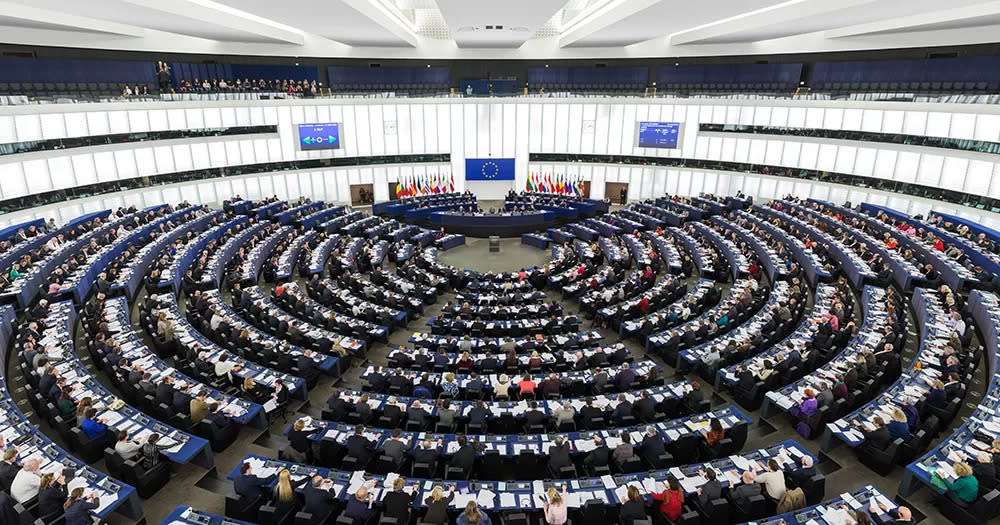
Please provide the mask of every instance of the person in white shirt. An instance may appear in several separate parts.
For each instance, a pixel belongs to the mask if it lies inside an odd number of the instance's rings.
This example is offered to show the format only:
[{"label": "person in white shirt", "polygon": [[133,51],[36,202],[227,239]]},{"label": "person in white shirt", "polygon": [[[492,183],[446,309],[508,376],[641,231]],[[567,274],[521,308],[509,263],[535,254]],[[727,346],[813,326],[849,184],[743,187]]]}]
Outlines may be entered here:
[{"label": "person in white shirt", "polygon": [[220,377],[228,375],[236,365],[228,360],[228,357],[225,353],[219,356],[219,361],[215,365],[214,370],[216,376]]},{"label": "person in white shirt", "polygon": [[41,461],[38,459],[32,459],[25,463],[22,468],[16,475],[12,483],[10,491],[13,498],[19,503],[25,503],[38,495],[40,486],[41,479],[38,473]]},{"label": "person in white shirt", "polygon": [[118,440],[114,448],[115,451],[122,459],[127,460],[134,458],[140,453],[142,446],[128,439],[128,433],[125,431],[119,431],[118,436]]},{"label": "person in white shirt", "polygon": [[218,311],[215,311],[212,316],[210,320],[210,327],[212,331],[216,331],[221,324],[224,319]]},{"label": "person in white shirt", "polygon": [[756,483],[763,484],[767,495],[776,501],[781,499],[786,491],[784,474],[776,460],[772,458],[767,461],[767,469],[764,473],[757,474]]}]

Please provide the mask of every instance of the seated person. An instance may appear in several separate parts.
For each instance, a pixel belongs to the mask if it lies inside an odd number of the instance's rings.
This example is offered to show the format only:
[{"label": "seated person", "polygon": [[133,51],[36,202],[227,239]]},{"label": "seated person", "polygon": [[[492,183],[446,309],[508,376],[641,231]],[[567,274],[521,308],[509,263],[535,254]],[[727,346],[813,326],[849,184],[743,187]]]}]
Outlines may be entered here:
[{"label": "seated person", "polygon": [[702,431],[701,433],[709,447],[713,447],[725,438],[725,432],[718,418],[711,418],[709,426],[709,432]]}]

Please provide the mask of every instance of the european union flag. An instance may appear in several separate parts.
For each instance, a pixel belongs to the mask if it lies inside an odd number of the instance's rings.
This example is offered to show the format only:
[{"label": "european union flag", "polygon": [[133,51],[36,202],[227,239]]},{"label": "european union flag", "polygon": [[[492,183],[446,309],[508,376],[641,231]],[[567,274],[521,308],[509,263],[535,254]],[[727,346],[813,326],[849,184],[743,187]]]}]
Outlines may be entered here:
[{"label": "european union flag", "polygon": [[466,180],[515,180],[515,158],[482,158],[474,159],[466,158]]}]

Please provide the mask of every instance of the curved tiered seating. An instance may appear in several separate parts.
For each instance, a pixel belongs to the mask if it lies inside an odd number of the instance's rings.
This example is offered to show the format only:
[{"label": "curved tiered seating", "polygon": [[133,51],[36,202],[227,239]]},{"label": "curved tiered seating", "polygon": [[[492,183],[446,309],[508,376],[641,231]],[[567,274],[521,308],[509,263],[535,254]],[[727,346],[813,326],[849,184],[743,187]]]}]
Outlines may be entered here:
[{"label": "curved tiered seating", "polygon": [[[93,514],[103,519],[114,510],[135,521],[142,517],[141,505],[135,488],[90,466],[54,443],[38,429],[18,407],[11,395],[5,380],[0,377],[0,430],[7,447],[13,445],[17,447],[17,461],[22,463],[31,459],[40,459],[42,472],[64,472],[67,468],[74,473],[74,487],[79,486],[100,496],[99,505]],[[0,350],[3,354],[0,363],[6,365],[15,315],[14,307],[4,305],[0,310]],[[51,515],[51,509],[40,509],[36,497],[22,505],[15,505],[14,510],[30,522],[33,518]],[[36,411],[42,408],[33,397],[28,397]],[[2,368],[6,376],[6,366]]]},{"label": "curved tiered seating", "polygon": [[[946,314],[940,298],[928,290],[916,288],[911,299],[920,334],[920,348],[909,369],[877,397],[859,409],[827,424],[822,441],[823,450],[829,450],[843,443],[855,448],[866,460],[866,464],[878,472],[886,472],[910,450],[923,451],[931,435],[939,430],[939,426],[946,424],[957,414],[969,380],[966,376],[978,360],[977,354],[969,357],[951,353],[949,347],[953,330],[947,323],[951,319]],[[878,416],[885,422],[891,421],[891,410],[908,404],[914,406],[921,415],[921,429],[927,431],[921,436],[913,435],[907,440],[898,437],[883,449],[867,440],[865,432],[876,430],[872,422]],[[954,391],[947,393],[944,403],[938,407],[926,403],[931,387],[931,382],[938,379],[954,385]],[[886,361],[880,361],[882,371],[891,378],[901,374],[898,356],[893,351],[882,351],[888,356]],[[945,359],[953,354],[959,361],[955,379],[948,377]]]},{"label": "curved tiered seating", "polygon": [[[997,439],[1000,439],[1000,421],[998,417],[998,368],[1000,364],[1000,303],[994,294],[977,291],[972,291],[969,297],[969,308],[983,338],[987,374],[990,378],[985,395],[972,414],[948,436],[926,453],[908,465],[900,482],[899,493],[908,498],[924,483],[939,495],[944,493],[940,485],[932,482],[932,474],[937,473],[946,477],[953,461],[960,460],[973,465],[980,465],[977,455],[985,453],[992,458],[992,449]],[[978,498],[970,504],[959,503],[947,497],[938,498],[946,517],[956,522],[985,523],[1000,515],[1000,490],[980,485]]]}]

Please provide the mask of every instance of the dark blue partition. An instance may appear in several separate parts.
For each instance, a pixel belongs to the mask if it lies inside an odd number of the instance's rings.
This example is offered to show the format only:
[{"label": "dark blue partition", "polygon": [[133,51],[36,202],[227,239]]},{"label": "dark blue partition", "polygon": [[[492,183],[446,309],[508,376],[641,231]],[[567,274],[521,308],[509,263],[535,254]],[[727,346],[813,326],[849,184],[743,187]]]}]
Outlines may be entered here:
[{"label": "dark blue partition", "polygon": [[438,86],[447,86],[450,81],[450,68],[439,67],[423,68],[404,67],[380,68],[339,66],[328,67],[328,78],[331,88],[336,89],[352,86],[361,89],[365,86],[380,85],[404,85],[413,84],[425,86],[433,85]]},{"label": "dark blue partition", "polygon": [[59,82],[86,83],[93,82],[141,84],[156,84],[155,66],[153,62],[33,58],[7,57],[0,57],[0,81],[7,82],[54,83]]},{"label": "dark blue partition", "polygon": [[735,65],[711,65],[665,66],[660,68],[657,73],[658,86],[666,87],[678,85],[706,86],[704,87],[746,84],[767,84],[769,88],[773,84],[782,89],[791,89],[797,86],[800,79],[802,68],[802,64],[739,64]]},{"label": "dark blue partition", "polygon": [[812,88],[836,87],[830,84],[839,84],[892,82],[896,83],[905,82],[1000,82],[1000,57],[992,56],[968,57],[910,60],[860,61],[836,62],[820,62],[815,64],[812,80]]}]

